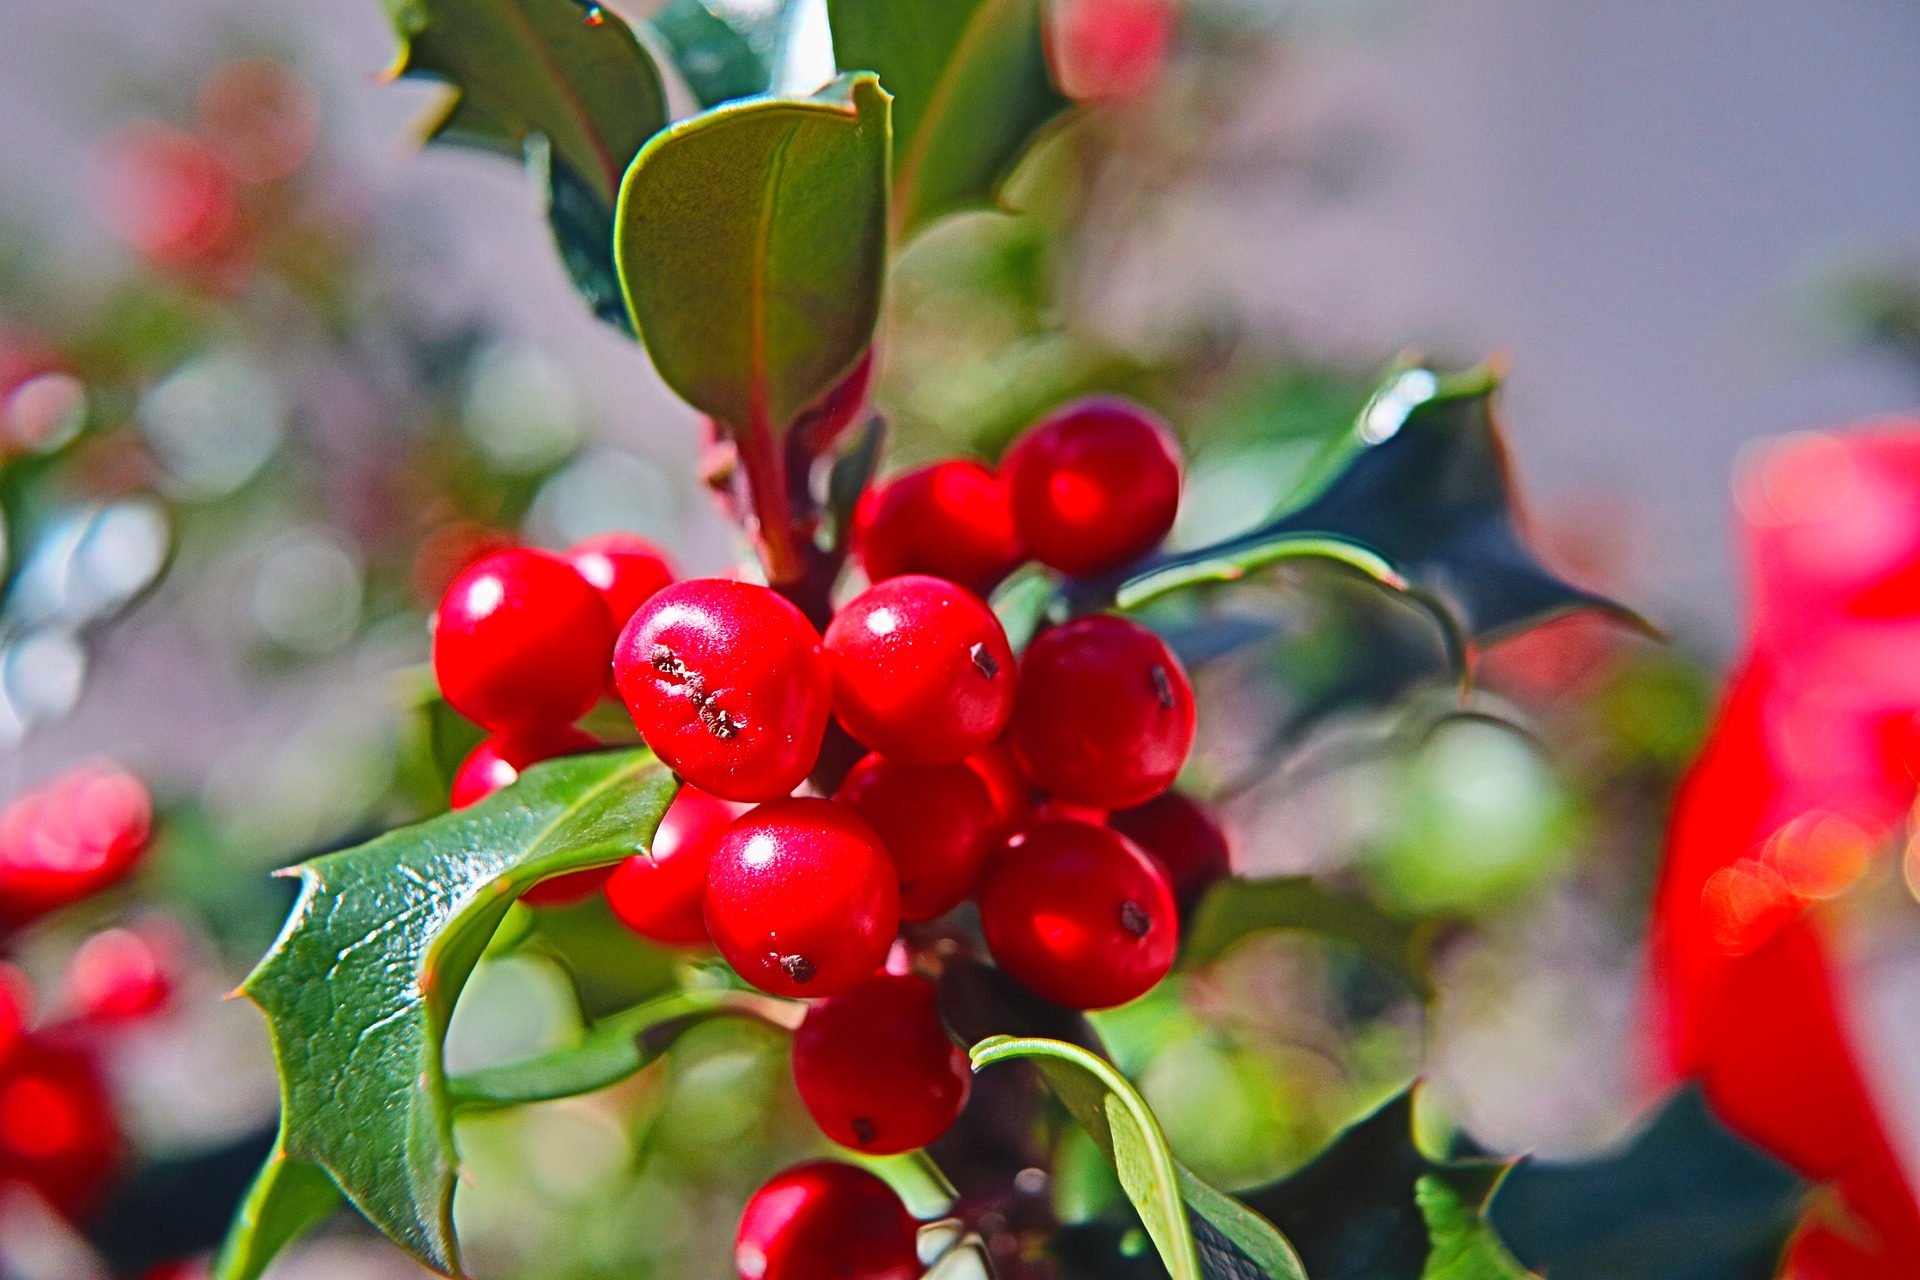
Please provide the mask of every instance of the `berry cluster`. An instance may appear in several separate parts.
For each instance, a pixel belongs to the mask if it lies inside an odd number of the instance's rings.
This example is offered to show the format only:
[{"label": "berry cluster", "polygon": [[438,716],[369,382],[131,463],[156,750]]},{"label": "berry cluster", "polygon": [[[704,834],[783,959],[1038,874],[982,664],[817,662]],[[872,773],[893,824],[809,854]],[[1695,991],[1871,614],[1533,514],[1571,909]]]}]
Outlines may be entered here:
[{"label": "berry cluster", "polygon": [[[1155,548],[1174,523],[1182,465],[1170,433],[1148,413],[1124,401],[1098,398],[1061,409],[1021,436],[996,474],[971,461],[950,460],[903,474],[866,494],[855,515],[854,552],[873,585],[840,606],[823,632],[776,590],[716,577],[674,582],[657,550],[635,541],[576,548],[562,556],[521,549],[488,556],[455,581],[438,613],[433,658],[447,701],[494,732],[459,771],[453,803],[470,803],[509,781],[531,761],[595,745],[573,725],[611,681],[643,740],[684,782],[650,849],[610,871],[563,877],[536,887],[533,902],[580,897],[602,882],[614,914],[642,936],[671,946],[713,945],[745,981],[776,995],[813,1000],[792,1049],[799,1095],[829,1138],[867,1154],[903,1153],[941,1137],[968,1098],[968,1060],[943,1029],[934,987],[895,946],[903,921],[930,921],[973,899],[984,945],[1001,968],[1042,997],[1078,1009],[1110,1008],[1145,994],[1174,963],[1181,908],[1226,868],[1225,841],[1203,809],[1168,790],[1187,758],[1196,729],[1193,692],[1178,659],[1154,633],[1118,615],[1090,615],[1041,631],[1018,660],[983,594],[1028,558],[1073,577],[1107,573]],[[789,1171],[760,1192],[742,1225],[738,1262],[742,1276],[915,1276],[912,1223],[884,1185],[847,1166],[816,1164]],[[835,724],[869,752],[841,778],[823,777],[822,748]]]}]

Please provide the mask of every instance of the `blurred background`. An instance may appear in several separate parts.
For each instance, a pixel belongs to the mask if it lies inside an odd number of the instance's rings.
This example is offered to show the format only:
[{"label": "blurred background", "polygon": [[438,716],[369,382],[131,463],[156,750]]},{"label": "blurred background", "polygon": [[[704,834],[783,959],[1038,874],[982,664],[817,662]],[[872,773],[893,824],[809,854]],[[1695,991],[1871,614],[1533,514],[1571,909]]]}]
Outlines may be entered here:
[{"label": "blurred background", "polygon": [[[1275,1177],[1421,1069],[1446,1113],[1494,1150],[1578,1157],[1622,1138],[1646,1106],[1635,1028],[1642,926],[1669,789],[1697,746],[1742,623],[1730,480],[1748,441],[1912,408],[1920,366],[1920,9],[1886,0],[1583,4],[1486,0],[1188,0],[1166,66],[1096,123],[1058,136],[1015,175],[1009,213],[961,215],[913,245],[892,280],[879,384],[896,463],[997,448],[1043,408],[1088,389],[1125,390],[1165,410],[1187,440],[1191,482],[1176,538],[1205,542],[1268,515],[1403,348],[1462,366],[1496,352],[1509,368],[1505,423],[1536,546],[1570,578],[1641,609],[1671,635],[1664,647],[1579,619],[1495,648],[1471,719],[1451,718],[1444,664],[1417,617],[1336,576],[1285,570],[1255,589],[1156,615],[1200,677],[1203,746],[1184,784],[1221,804],[1245,873],[1309,872],[1355,888],[1396,918],[1443,924],[1430,1012],[1348,956],[1296,935],[1259,937],[1100,1023],[1191,1164],[1226,1186]],[[218,1000],[273,937],[290,893],[268,870],[444,806],[445,769],[469,744],[424,677],[425,614],[459,566],[515,539],[555,547],[614,528],[656,539],[688,574],[720,571],[744,550],[699,481],[700,423],[659,384],[640,349],[579,305],[521,170],[488,155],[417,145],[433,86],[385,81],[395,42],[378,0],[102,0],[82,10],[0,0],[0,487],[7,589],[0,599],[0,795],[33,799],[110,758],[152,791],[154,846],[127,888],[23,933],[16,954],[42,1019],[89,1018],[107,1059],[118,1132],[112,1187],[66,1215],[57,1196],[0,1201],[0,1275],[131,1275],[205,1251],[205,1230],[166,1188],[245,1181],[275,1114],[272,1066],[257,1012]],[[463,1223],[477,1275],[723,1275],[731,1212],[767,1169],[812,1143],[776,1045],[759,1029],[716,1023],[620,1090],[467,1124]],[[613,934],[591,906],[476,975],[448,1053],[468,1065],[525,1055],[651,988],[674,962]],[[729,10],[795,86],[832,71],[818,14],[741,0]],[[1849,960],[1890,1026],[1920,1001],[1920,957],[1910,912]],[[407,1274],[399,1254],[349,1224],[286,1259],[286,1277]],[[1071,1141],[1054,1166],[1060,1212],[1098,1215],[1114,1194]],[[1920,1066],[1891,1033],[1868,1045],[1887,1096],[1914,1098]],[[1911,908],[1895,882],[1862,893]]]}]

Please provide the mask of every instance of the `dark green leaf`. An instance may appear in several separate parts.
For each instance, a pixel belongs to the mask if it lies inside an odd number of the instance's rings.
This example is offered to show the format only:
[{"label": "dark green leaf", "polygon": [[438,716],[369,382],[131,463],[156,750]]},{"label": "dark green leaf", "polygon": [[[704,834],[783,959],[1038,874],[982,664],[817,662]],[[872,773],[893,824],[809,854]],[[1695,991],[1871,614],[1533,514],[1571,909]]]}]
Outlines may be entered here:
[{"label": "dark green leaf", "polygon": [[627,301],[660,374],[683,399],[737,431],[778,433],[837,383],[866,349],[877,315],[885,265],[888,96],[871,75],[843,79],[811,100],[764,99],[726,105],[674,126],[646,145],[626,176],[618,205],[616,252]]},{"label": "dark green leaf", "polygon": [[213,1280],[256,1280],[281,1250],[328,1218],[342,1204],[341,1192],[323,1169],[307,1161],[287,1158],[278,1143],[244,1199],[212,1269]]},{"label": "dark green leaf", "polygon": [[543,762],[486,801],[299,866],[302,894],[276,944],[241,987],[266,1012],[282,1079],[282,1152],[326,1171],[367,1218],[424,1263],[451,1274],[458,1266],[450,1214],[455,1160],[441,1051],[448,1020],[466,978],[516,895],[549,874],[611,863],[645,846],[675,790],[671,774],[645,751],[608,751]]},{"label": "dark green leaf", "polygon": [[1477,1270],[1500,1248],[1496,1238],[1479,1236],[1485,1228],[1484,1204],[1507,1165],[1489,1160],[1433,1161],[1417,1147],[1412,1129],[1414,1091],[1409,1088],[1346,1130],[1308,1164],[1273,1185],[1242,1193],[1240,1198],[1279,1227],[1293,1243],[1313,1280],[1474,1280],[1523,1276],[1525,1272]]},{"label": "dark green leaf", "polygon": [[828,0],[837,63],[843,68],[874,71],[896,99],[894,126],[895,221],[903,239],[940,214],[991,204],[1000,182],[1040,130],[1068,105],[1049,80],[1040,26],[1040,0],[943,0],[939,3],[902,4],[894,0]]},{"label": "dark green leaf", "polygon": [[1540,563],[1520,539],[1507,463],[1491,406],[1499,378],[1486,367],[1448,378],[1418,367],[1397,372],[1377,392],[1324,466],[1304,503],[1260,528],[1214,546],[1157,558],[1129,574],[1114,591],[1120,605],[1130,608],[1195,581],[1236,579],[1255,565],[1290,556],[1319,555],[1345,561],[1387,583],[1399,583],[1434,610],[1461,660],[1468,649],[1571,609],[1598,608],[1644,628],[1644,622],[1618,604],[1563,582]]},{"label": "dark green leaf", "polygon": [[[772,76],[773,41],[765,38],[760,49],[750,37],[759,32],[743,32],[701,0],[670,0],[653,19],[653,27],[670,48],[674,63],[696,99],[704,108],[769,91]],[[775,7],[776,18],[783,7]]]},{"label": "dark green leaf", "polygon": [[1710,1112],[1696,1087],[1687,1087],[1671,1098],[1647,1127],[1620,1152],[1578,1162],[1525,1161],[1515,1168],[1493,1200],[1492,1222],[1520,1259],[1554,1280],[1766,1280],[1776,1274],[1782,1252],[1802,1213],[1809,1186],[1797,1174],[1726,1129]]},{"label": "dark green leaf", "polygon": [[1218,883],[1203,899],[1186,937],[1182,962],[1201,965],[1218,958],[1246,936],[1265,930],[1303,931],[1349,943],[1403,981],[1424,1000],[1432,994],[1428,954],[1431,927],[1390,917],[1365,899],[1332,892],[1307,875],[1259,880],[1234,879]]},{"label": "dark green leaf", "polygon": [[644,143],[668,122],[664,93],[653,61],[621,18],[598,5],[571,0],[386,0],[403,46],[394,74],[437,78],[452,86],[451,100],[429,126],[429,138],[492,150],[528,164],[546,196],[549,215],[566,268],[597,314],[616,323],[627,323],[612,263],[613,208],[623,174]]},{"label": "dark green leaf", "polygon": [[1022,567],[994,590],[991,597],[991,605],[1004,630],[1015,653],[1022,653],[1047,619],[1057,597],[1059,582],[1050,572],[1038,565],[1030,564]]},{"label": "dark green leaf", "polygon": [[1306,1280],[1306,1274],[1285,1238],[1245,1206],[1204,1183],[1173,1159],[1159,1125],[1135,1089],[1114,1066],[1088,1050],[1058,1040],[997,1036],[974,1045],[971,1056],[975,1069],[1011,1059],[1031,1058],[1056,1094],[1113,1164],[1123,1187],[1174,1280]]},{"label": "dark green leaf", "polygon": [[664,1054],[680,1034],[703,1021],[720,1016],[754,1017],[792,1031],[804,1012],[804,1005],[741,990],[680,991],[603,1019],[575,1044],[523,1061],[468,1072],[448,1080],[448,1095],[458,1107],[502,1106],[564,1098],[603,1089],[633,1075]]}]

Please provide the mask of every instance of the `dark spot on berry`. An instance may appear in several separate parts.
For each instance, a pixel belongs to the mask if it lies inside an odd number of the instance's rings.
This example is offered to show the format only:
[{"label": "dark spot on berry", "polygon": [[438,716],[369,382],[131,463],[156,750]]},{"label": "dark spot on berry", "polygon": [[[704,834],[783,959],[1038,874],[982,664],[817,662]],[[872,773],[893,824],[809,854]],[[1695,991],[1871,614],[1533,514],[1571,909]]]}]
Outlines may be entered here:
[{"label": "dark spot on berry", "polygon": [[1119,921],[1123,929],[1136,939],[1145,937],[1152,929],[1152,920],[1146,911],[1135,902],[1129,900],[1122,903],[1119,912]]},{"label": "dark spot on berry", "polygon": [[1171,710],[1177,705],[1170,676],[1165,667],[1158,663],[1154,663],[1149,670],[1157,699],[1164,710]]},{"label": "dark spot on berry", "polygon": [[667,645],[656,644],[651,651],[650,660],[655,669],[671,680],[675,681],[693,704],[700,723],[715,737],[724,741],[737,736],[741,727],[740,722],[717,704],[717,699],[705,689],[703,677],[688,667]]},{"label": "dark spot on berry", "polygon": [[813,962],[803,956],[795,955],[778,957],[778,962],[791,981],[799,985],[805,985],[811,982],[816,975],[817,969]]},{"label": "dark spot on berry", "polygon": [[865,1117],[854,1117],[850,1122],[850,1126],[857,1140],[862,1147],[872,1144],[877,1136],[877,1131],[873,1122]]},{"label": "dark spot on berry", "polygon": [[997,661],[984,643],[975,643],[970,650],[970,657],[973,664],[983,677],[991,680],[999,674],[1000,667]]}]

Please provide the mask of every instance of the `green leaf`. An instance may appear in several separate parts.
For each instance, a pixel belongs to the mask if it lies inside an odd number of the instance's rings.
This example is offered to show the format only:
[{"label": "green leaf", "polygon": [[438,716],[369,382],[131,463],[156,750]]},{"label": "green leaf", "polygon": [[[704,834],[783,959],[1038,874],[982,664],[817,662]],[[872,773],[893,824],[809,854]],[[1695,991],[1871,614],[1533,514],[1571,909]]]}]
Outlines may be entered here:
[{"label": "green leaf", "polygon": [[[772,39],[762,40],[759,48],[751,37],[760,33],[743,31],[701,0],[670,0],[653,19],[652,26],[669,47],[675,65],[695,97],[704,108],[769,91],[772,77]],[[776,20],[785,7],[775,6]]]},{"label": "green leaf", "polygon": [[1039,131],[1069,105],[1051,83],[1042,40],[1039,0],[942,0],[938,3],[901,4],[896,0],[827,0],[836,58],[841,68],[873,70],[896,99],[894,123],[895,223],[903,239],[941,214],[992,204],[999,184]]},{"label": "green leaf", "polygon": [[990,603],[1008,638],[1010,645],[1016,654],[1022,653],[1046,621],[1057,597],[1059,582],[1050,572],[1035,563],[1021,567],[993,591]]},{"label": "green leaf", "polygon": [[678,124],[647,143],[625,177],[617,212],[616,257],[628,304],[659,373],[684,400],[738,431],[778,433],[837,383],[863,354],[874,328],[884,275],[889,97],[872,75],[844,78],[811,100],[761,100],[725,105]]},{"label": "green leaf", "polygon": [[351,850],[319,857],[296,868],[302,893],[277,942],[240,988],[265,1011],[281,1075],[283,1155],[322,1168],[367,1218],[421,1261],[450,1274],[459,1266],[451,1218],[455,1162],[442,1050],[447,1023],[465,980],[515,896],[547,875],[614,862],[646,845],[676,788],[671,774],[645,751],[607,751],[543,762],[480,804],[393,832]]},{"label": "green leaf", "polygon": [[974,1045],[971,1055],[975,1069],[1017,1058],[1032,1058],[1051,1087],[1115,1167],[1121,1183],[1174,1280],[1306,1280],[1306,1274],[1285,1238],[1243,1205],[1204,1183],[1173,1159],[1157,1122],[1139,1094],[1115,1067],[1089,1050],[1057,1040],[996,1036]]},{"label": "green leaf", "polygon": [[1688,1086],[1671,1097],[1647,1126],[1620,1150],[1577,1162],[1522,1161],[1501,1185],[1492,1203],[1492,1223],[1522,1261],[1554,1280],[1763,1280],[1776,1274],[1785,1248],[1804,1212],[1809,1186],[1799,1175],[1725,1128],[1711,1113],[1697,1087]]},{"label": "green leaf", "polygon": [[632,1076],[664,1054],[684,1031],[714,1017],[744,1015],[793,1031],[805,1009],[800,1003],[738,990],[680,991],[611,1016],[596,1024],[578,1043],[522,1061],[468,1072],[448,1080],[448,1095],[456,1107],[505,1106],[564,1098],[599,1090]]},{"label": "green leaf", "polygon": [[1308,875],[1255,880],[1233,879],[1216,884],[1202,900],[1187,934],[1182,959],[1186,965],[1204,964],[1219,958],[1245,937],[1269,929],[1307,932],[1349,943],[1408,985],[1424,1001],[1432,995],[1429,953],[1433,930],[1430,925],[1390,917],[1368,900],[1331,891]]},{"label": "green leaf", "polygon": [[575,0],[386,0],[403,46],[393,74],[440,79],[452,87],[452,97],[428,128],[429,139],[482,148],[528,163],[547,198],[549,216],[569,274],[601,318],[626,323],[612,264],[613,207],[624,172],[644,143],[668,123],[665,97],[656,67],[629,27],[612,11]]},{"label": "green leaf", "polygon": [[1278,1182],[1240,1195],[1240,1199],[1284,1230],[1314,1280],[1470,1280],[1526,1276],[1525,1270],[1496,1271],[1480,1269],[1505,1252],[1486,1224],[1484,1207],[1507,1167],[1505,1162],[1478,1159],[1434,1161],[1421,1151],[1412,1134],[1414,1089],[1408,1088],[1347,1129],[1309,1163]]},{"label": "green leaf", "polygon": [[1287,513],[1251,532],[1209,547],[1157,558],[1130,572],[1114,590],[1127,608],[1196,582],[1237,578],[1258,564],[1289,556],[1320,555],[1347,562],[1388,584],[1400,586],[1433,611],[1462,664],[1471,648],[1570,610],[1594,607],[1644,629],[1641,618],[1610,600],[1574,587],[1545,568],[1521,540],[1505,454],[1491,404],[1500,379],[1486,366],[1447,378],[1423,368],[1402,369],[1383,383],[1309,484],[1309,496]]},{"label": "green leaf", "polygon": [[344,1200],[333,1180],[318,1165],[284,1156],[282,1145],[278,1145],[261,1170],[239,1208],[233,1224],[212,1268],[212,1280],[256,1280],[281,1250],[325,1221]]}]

